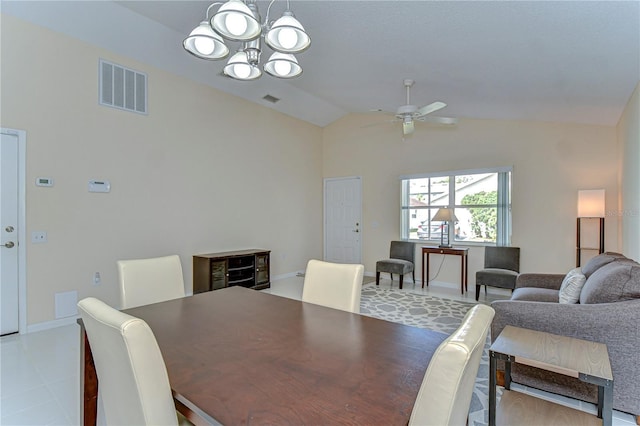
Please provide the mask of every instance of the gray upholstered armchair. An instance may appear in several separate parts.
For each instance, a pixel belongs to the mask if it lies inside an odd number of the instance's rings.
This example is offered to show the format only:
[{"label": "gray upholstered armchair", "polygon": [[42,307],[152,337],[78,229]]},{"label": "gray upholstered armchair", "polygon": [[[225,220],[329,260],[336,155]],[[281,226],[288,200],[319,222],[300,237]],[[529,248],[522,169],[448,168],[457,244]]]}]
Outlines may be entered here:
[{"label": "gray upholstered armchair", "polygon": [[376,263],[376,285],[379,285],[380,275],[381,272],[390,273],[392,282],[394,273],[399,275],[399,288],[402,289],[403,285],[403,279],[404,275],[410,272],[412,273],[413,281],[415,284],[415,270],[414,266],[415,262],[415,243],[404,241],[392,241],[390,247],[390,259],[381,260]]},{"label": "gray upholstered armchair", "polygon": [[480,287],[484,284],[486,293],[486,287],[489,286],[501,288],[514,289],[516,285],[516,278],[518,277],[520,266],[520,248],[516,247],[502,247],[486,246],[484,256],[484,269],[480,270],[476,272],[476,302],[479,298]]}]

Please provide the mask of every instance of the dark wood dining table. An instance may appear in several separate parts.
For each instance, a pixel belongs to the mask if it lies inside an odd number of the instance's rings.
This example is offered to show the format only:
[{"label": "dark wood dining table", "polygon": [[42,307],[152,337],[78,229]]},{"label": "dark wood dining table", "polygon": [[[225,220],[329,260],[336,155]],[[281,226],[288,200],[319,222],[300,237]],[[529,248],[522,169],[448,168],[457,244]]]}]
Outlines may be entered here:
[{"label": "dark wood dining table", "polygon": [[[195,424],[300,424],[406,425],[427,367],[436,348],[447,336],[441,333],[329,308],[239,287],[232,287],[183,298],[125,310],[129,314],[144,319],[154,332],[165,361],[177,409]],[[83,329],[83,371],[81,375],[84,425],[95,424],[98,384],[89,346]]]}]

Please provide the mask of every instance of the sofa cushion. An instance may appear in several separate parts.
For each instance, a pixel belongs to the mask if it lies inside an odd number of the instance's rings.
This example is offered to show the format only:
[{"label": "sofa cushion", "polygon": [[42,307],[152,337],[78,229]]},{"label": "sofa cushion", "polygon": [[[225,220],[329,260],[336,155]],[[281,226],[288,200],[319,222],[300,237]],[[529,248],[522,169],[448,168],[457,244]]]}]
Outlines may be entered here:
[{"label": "sofa cushion", "polygon": [[581,268],[577,267],[569,271],[563,280],[563,281],[559,290],[559,303],[575,304],[579,301],[581,292],[586,280],[585,275],[581,273]]},{"label": "sofa cushion", "polygon": [[581,268],[582,272],[587,278],[597,270],[605,265],[610,263],[619,258],[618,256],[604,253],[593,257]]},{"label": "sofa cushion", "polygon": [[629,262],[613,262],[603,266],[588,277],[583,287],[580,297],[580,304],[608,303],[640,298],[640,265]]},{"label": "sofa cushion", "polygon": [[510,300],[526,301],[541,302],[547,302],[558,303],[559,299],[559,290],[545,288],[527,287],[518,288],[513,292]]}]

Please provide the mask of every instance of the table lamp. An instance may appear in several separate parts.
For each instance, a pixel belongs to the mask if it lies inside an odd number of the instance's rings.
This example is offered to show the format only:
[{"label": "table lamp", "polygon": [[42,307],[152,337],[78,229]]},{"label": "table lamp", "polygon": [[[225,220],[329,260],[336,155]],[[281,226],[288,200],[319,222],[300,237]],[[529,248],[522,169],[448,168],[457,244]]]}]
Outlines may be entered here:
[{"label": "table lamp", "polygon": [[454,209],[446,207],[448,208],[440,208],[436,213],[432,219],[432,221],[441,221],[447,224],[447,244],[444,243],[444,226],[442,227],[441,232],[441,244],[438,246],[441,248],[449,248],[453,246],[449,242],[449,222],[458,221],[454,214]]}]

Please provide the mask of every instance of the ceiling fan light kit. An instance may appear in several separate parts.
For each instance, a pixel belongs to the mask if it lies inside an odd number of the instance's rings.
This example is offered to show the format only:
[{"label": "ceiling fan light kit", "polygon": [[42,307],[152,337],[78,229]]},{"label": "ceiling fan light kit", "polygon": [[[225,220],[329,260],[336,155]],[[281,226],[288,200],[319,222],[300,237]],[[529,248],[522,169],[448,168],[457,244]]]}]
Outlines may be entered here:
[{"label": "ceiling fan light kit", "polygon": [[[446,103],[439,101],[434,102],[424,106],[420,107],[411,104],[411,95],[410,91],[415,81],[410,79],[406,79],[402,81],[406,91],[406,104],[398,107],[394,114],[395,118],[392,122],[402,122],[403,137],[412,134],[415,130],[415,120],[447,125],[453,125],[457,123],[458,119],[449,117],[441,117],[427,116],[432,113],[446,107]],[[376,109],[373,111],[382,111],[382,109]]]},{"label": "ceiling fan light kit", "polygon": [[[275,52],[263,66],[264,72],[279,78],[293,78],[302,74],[302,68],[293,54],[302,52],[309,48],[311,40],[303,27],[290,10],[289,0],[287,0],[287,8],[281,17],[274,22],[269,22],[269,14],[271,7],[276,0],[272,0],[269,4],[266,17],[262,23],[256,0],[229,0],[225,2],[216,2],[207,7],[206,20],[200,23],[183,42],[183,48],[200,59],[217,60],[226,58],[230,53],[225,41],[241,42],[242,45],[235,54],[231,56],[223,70],[224,74],[234,79],[246,81],[255,80],[261,76],[262,72],[259,66],[262,52],[261,39]],[[210,10],[219,5],[217,12],[209,19]]]}]

